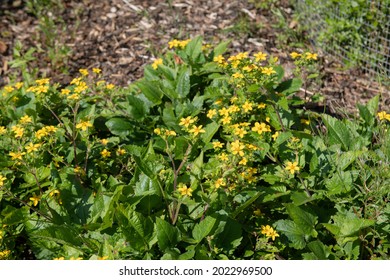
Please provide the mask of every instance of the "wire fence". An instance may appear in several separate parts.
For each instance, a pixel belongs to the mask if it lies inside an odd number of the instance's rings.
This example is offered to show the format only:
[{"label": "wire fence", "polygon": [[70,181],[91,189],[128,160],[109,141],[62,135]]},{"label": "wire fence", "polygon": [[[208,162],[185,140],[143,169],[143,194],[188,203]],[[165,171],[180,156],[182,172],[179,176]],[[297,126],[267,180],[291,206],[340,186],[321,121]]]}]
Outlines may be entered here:
[{"label": "wire fence", "polygon": [[295,0],[295,5],[300,21],[308,32],[311,39],[315,46],[326,52],[342,59],[344,64],[355,66],[360,66],[368,72],[379,74],[387,78],[390,76],[390,0],[299,0]]}]

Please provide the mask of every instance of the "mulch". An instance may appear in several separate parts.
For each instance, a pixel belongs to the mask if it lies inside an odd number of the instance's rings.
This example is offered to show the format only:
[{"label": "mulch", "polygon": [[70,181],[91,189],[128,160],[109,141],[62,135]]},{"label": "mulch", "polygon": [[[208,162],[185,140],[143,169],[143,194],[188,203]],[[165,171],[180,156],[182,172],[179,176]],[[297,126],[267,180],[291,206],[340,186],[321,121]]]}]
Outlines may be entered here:
[{"label": "mulch", "polygon": [[[201,35],[210,43],[217,43],[223,40],[232,40],[231,49],[235,52],[245,51],[254,52],[262,51],[277,56],[286,67],[287,73],[291,72],[292,63],[287,54],[297,49],[291,48],[294,38],[284,38],[286,44],[280,47],[280,34],[285,31],[271,9],[263,9],[255,5],[253,0],[238,1],[224,0],[219,1],[201,0],[187,0],[183,1],[173,0],[162,1],[156,0],[109,0],[105,1],[83,0],[79,1],[71,0],[53,1],[63,3],[45,15],[56,23],[57,29],[50,29],[51,41],[39,28],[39,20],[27,7],[23,0],[0,1],[0,86],[7,84],[12,76],[21,81],[20,75],[9,65],[13,58],[13,49],[17,41],[21,42],[25,51],[31,47],[37,48],[35,61],[30,62],[31,67],[39,69],[39,75],[49,77],[60,83],[65,84],[78,74],[78,69],[98,67],[103,70],[103,78],[119,86],[125,86],[142,77],[144,66],[151,63],[160,53],[168,49],[167,43],[174,38],[185,39]],[[338,60],[318,51],[320,55],[320,77],[308,87],[308,94],[320,93],[326,97],[326,105],[334,111],[344,110],[354,112],[356,103],[364,103],[377,93],[382,95],[381,107],[388,111],[390,107],[390,90],[386,85],[358,69],[342,70]],[[279,0],[276,5],[292,31],[298,31],[299,24],[293,19],[293,9],[286,0]],[[58,61],[53,62],[44,50],[53,45],[57,47],[66,46],[70,52],[69,56],[58,55]],[[311,48],[310,42],[306,41],[306,47]]]}]

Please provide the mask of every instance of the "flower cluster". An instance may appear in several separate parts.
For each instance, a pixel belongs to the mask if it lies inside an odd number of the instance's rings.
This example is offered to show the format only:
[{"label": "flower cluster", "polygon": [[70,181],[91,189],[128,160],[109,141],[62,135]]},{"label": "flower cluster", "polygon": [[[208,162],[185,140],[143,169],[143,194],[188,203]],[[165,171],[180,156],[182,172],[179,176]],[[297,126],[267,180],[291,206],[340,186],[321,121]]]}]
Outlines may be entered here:
[{"label": "flower cluster", "polygon": [[265,235],[267,238],[271,238],[274,241],[276,237],[279,237],[279,234],[276,232],[277,231],[270,226],[268,225],[265,226],[261,226],[261,233]]},{"label": "flower cluster", "polygon": [[191,40],[192,39],[183,40],[179,40],[175,39],[169,42],[168,43],[170,49],[175,48],[183,49]]}]

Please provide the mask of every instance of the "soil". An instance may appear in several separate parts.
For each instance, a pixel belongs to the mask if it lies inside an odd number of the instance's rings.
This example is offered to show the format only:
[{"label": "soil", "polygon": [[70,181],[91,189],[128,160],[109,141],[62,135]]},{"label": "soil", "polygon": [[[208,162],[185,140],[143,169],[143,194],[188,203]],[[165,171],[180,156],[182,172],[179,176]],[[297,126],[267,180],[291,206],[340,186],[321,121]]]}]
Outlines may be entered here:
[{"label": "soil", "polygon": [[[334,112],[344,111],[351,113],[355,111],[356,103],[364,103],[374,95],[381,94],[381,109],[390,110],[390,93],[388,80],[384,83],[358,69],[343,70],[337,59],[312,48],[309,40],[305,39],[305,33],[300,31],[299,25],[293,18],[293,10],[288,0],[268,1],[270,6],[266,8],[257,7],[254,3],[267,2],[248,0],[242,1],[222,0],[218,1],[204,0],[108,0],[104,1],[84,0],[53,0],[45,2],[60,3],[40,13],[55,22],[55,27],[46,28],[46,35],[39,26],[40,22],[39,15],[28,8],[27,1],[17,0],[12,1],[0,0],[0,87],[10,82],[10,77],[17,81],[21,80],[20,74],[9,66],[13,58],[13,50],[17,41],[21,42],[25,51],[32,47],[38,49],[34,54],[36,60],[29,62],[29,67],[39,69],[39,76],[51,77],[54,81],[65,84],[78,74],[78,69],[97,67],[103,69],[103,78],[119,86],[125,86],[142,77],[144,65],[151,63],[158,54],[167,50],[168,42],[174,38],[185,39],[200,35],[204,36],[206,41],[214,44],[227,39],[232,41],[230,49],[234,52],[244,51],[255,52],[261,51],[278,56],[282,64],[286,65],[287,73],[291,72],[292,64],[288,54],[297,50],[297,45],[302,50],[311,49],[319,54],[320,75],[313,84],[308,85],[306,95],[319,93],[325,96],[324,105]],[[283,15],[284,25],[278,16],[273,11],[278,11]],[[54,50],[55,55],[49,58],[48,49]],[[69,51],[68,55],[61,55],[61,50]]]}]

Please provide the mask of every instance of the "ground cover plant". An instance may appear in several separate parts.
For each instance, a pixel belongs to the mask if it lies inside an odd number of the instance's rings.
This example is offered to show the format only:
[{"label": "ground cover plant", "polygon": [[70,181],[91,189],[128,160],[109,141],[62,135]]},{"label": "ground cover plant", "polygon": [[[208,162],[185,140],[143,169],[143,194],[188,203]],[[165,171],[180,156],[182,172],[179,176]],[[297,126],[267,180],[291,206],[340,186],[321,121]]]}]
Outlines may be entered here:
[{"label": "ground cover plant", "polygon": [[1,169],[0,180],[0,250],[2,259],[341,259],[389,259],[390,179],[390,113],[378,110],[379,95],[359,107],[360,116],[355,119],[343,119],[306,110],[303,101],[296,94],[303,85],[304,70],[316,63],[317,55],[308,51],[291,53],[291,60],[296,66],[295,77],[287,80],[278,59],[263,52],[227,54],[228,41],[215,46],[204,43],[201,36],[186,40],[172,40],[169,44],[169,51],[145,68],[144,77],[127,87],[119,87],[101,79],[100,68],[84,69],[67,85],[53,84],[47,76],[30,82],[15,81],[1,89],[0,99]]}]

